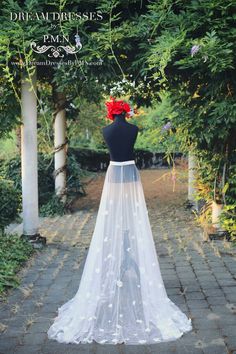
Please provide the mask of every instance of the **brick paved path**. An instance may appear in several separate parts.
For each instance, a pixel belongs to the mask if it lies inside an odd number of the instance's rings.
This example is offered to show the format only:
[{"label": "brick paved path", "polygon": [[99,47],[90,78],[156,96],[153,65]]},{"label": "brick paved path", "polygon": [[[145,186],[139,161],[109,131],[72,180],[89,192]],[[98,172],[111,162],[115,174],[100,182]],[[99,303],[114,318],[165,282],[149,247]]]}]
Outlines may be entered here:
[{"label": "brick paved path", "polygon": [[140,171],[147,203],[162,274],[168,295],[193,321],[194,331],[185,334],[176,341],[146,346],[103,345],[94,343],[89,345],[61,344],[47,338],[46,332],[57,313],[57,308],[69,299],[74,296],[77,291],[87,251],[96,219],[96,214],[103,182],[104,174],[99,174],[97,179],[90,183],[88,187],[88,196],[80,199],[75,205],[81,209],[71,215],[41,220],[41,234],[47,237],[47,246],[42,250],[38,250],[20,273],[22,280],[20,287],[10,292],[7,303],[3,303],[0,307],[0,354],[32,354],[36,353],[51,354],[89,353],[104,354],[113,353],[152,354],[168,354],[172,353],[187,354],[213,354],[236,353],[236,283],[235,279],[236,263],[236,250],[231,248],[231,243],[218,241],[204,243],[201,230],[195,224],[193,214],[183,208],[183,203],[186,199],[186,183],[182,176],[174,193],[169,179],[152,182],[168,170]]}]

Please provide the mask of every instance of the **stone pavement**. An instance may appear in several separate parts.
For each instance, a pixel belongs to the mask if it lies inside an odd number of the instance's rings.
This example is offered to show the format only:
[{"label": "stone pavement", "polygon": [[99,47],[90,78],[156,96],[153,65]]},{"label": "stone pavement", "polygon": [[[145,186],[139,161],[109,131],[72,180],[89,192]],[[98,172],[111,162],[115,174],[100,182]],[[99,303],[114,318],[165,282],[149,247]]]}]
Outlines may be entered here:
[{"label": "stone pavement", "polygon": [[[192,213],[184,208],[183,203],[186,199],[186,180],[181,177],[174,194],[170,180],[166,179],[151,183],[167,171],[141,171],[144,189],[157,252],[163,278],[169,298],[177,304],[188,316],[192,318],[194,329],[175,341],[150,345],[132,345],[70,344],[61,344],[47,338],[46,332],[57,313],[57,308],[74,296],[78,288],[86,256],[96,219],[97,207],[102,186],[104,174],[100,174],[88,189],[88,196],[77,202],[83,204],[80,210],[72,214],[61,217],[43,219],[40,229],[41,234],[47,237],[47,245],[43,250],[38,250],[19,273],[22,280],[20,287],[9,292],[8,301],[0,305],[0,354],[34,354],[38,353],[47,354],[96,354],[169,354],[173,353],[184,354],[231,354],[236,353],[236,285],[235,277],[236,269],[236,251],[230,242],[219,241],[203,242],[202,230],[197,226]],[[90,199],[95,197],[89,193],[96,187],[97,199],[90,208]]]}]

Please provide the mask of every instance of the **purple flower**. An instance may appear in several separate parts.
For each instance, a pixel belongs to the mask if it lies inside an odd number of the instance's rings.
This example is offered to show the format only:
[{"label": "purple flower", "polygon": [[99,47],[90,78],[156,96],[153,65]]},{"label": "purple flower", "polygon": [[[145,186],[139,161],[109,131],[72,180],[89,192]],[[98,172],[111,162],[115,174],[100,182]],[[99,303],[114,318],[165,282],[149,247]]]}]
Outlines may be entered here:
[{"label": "purple flower", "polygon": [[162,128],[162,133],[164,131],[168,131],[171,127],[172,126],[171,122],[167,122]]},{"label": "purple flower", "polygon": [[194,45],[191,49],[191,55],[193,58],[193,54],[194,55],[199,51],[200,47],[199,45]]}]

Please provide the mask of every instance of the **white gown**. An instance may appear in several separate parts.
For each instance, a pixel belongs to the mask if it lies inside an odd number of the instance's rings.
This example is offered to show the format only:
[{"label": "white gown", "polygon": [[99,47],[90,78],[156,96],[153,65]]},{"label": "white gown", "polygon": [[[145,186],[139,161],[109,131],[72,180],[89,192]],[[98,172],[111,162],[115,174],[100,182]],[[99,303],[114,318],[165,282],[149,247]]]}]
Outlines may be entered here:
[{"label": "white gown", "polygon": [[120,162],[111,161],[107,170],[95,226],[79,287],[74,297],[58,308],[58,314],[47,333],[49,339],[54,339],[61,343],[91,343],[93,340],[102,344],[115,344],[119,343],[132,344],[148,344],[175,340],[192,329],[191,320],[168,298],[162,278],[151,229],[139,171],[135,164],[135,160]]}]

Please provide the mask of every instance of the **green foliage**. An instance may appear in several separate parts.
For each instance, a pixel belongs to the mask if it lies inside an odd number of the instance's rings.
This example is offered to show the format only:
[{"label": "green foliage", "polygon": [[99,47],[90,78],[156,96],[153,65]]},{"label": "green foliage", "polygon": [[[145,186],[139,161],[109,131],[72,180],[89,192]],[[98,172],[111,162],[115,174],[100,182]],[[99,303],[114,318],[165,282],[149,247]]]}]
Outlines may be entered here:
[{"label": "green foliage", "polygon": [[62,203],[61,198],[60,199],[57,195],[53,194],[50,198],[47,203],[43,204],[40,208],[40,215],[43,216],[47,216],[62,215],[66,214],[66,207],[64,203]]},{"label": "green foliage", "polygon": [[[236,122],[235,97],[236,81],[233,72],[236,62],[234,47],[236,32],[233,22],[234,4],[229,0],[225,0],[220,6],[218,0],[213,1],[209,0],[205,1],[203,6],[201,2],[192,0],[188,3],[169,1],[162,1],[151,5],[145,20],[152,22],[158,12],[160,17],[152,32],[150,45],[145,45],[149,55],[147,71],[162,85],[169,88],[172,96],[173,110],[177,113],[174,120],[175,125],[183,135],[183,139],[188,146],[194,143],[194,148],[213,151],[217,153],[223,153],[227,150],[230,154],[235,146]],[[197,46],[194,51],[193,46]]]},{"label": "green foliage", "polygon": [[197,194],[197,199],[205,199],[209,204],[213,200],[223,205],[222,215],[220,217],[221,227],[229,232],[232,240],[235,240],[236,232],[235,234],[236,226],[236,164],[235,155],[229,160],[223,155],[217,154],[210,151],[205,151],[197,151],[197,159],[198,163],[197,168],[197,185],[198,189]]},{"label": "green foliage", "polygon": [[[177,138],[183,151],[191,150],[198,158],[198,194],[208,201],[215,200],[230,206],[234,205],[235,197],[234,174],[236,139],[236,101],[235,97],[236,87],[235,67],[236,59],[235,42],[236,38],[235,19],[235,3],[230,0],[207,0],[203,2],[193,0],[186,2],[170,0],[163,0],[148,4],[148,11],[144,17],[144,26],[149,27],[149,33],[143,38],[141,45],[145,53],[138,58],[138,64],[142,63],[146,68],[147,76],[154,78],[159,86],[168,91],[171,97],[172,109],[175,114],[172,120],[173,125],[176,129]],[[230,211],[235,213],[235,207]]]},{"label": "green foliage", "polygon": [[236,157],[234,154],[234,159],[229,167],[228,178],[227,182],[228,188],[226,192],[226,203],[229,204],[236,204]]},{"label": "green foliage", "polygon": [[19,193],[14,186],[12,181],[6,180],[1,177],[0,178],[0,198],[1,202],[0,211],[0,232],[4,231],[4,227],[11,223],[11,222],[15,220],[18,215],[21,202],[20,195]]},{"label": "green foliage", "polygon": [[226,205],[224,205],[222,212],[220,216],[220,221],[222,228],[228,232],[231,237],[231,239],[235,244],[236,240],[236,203],[232,204]]},{"label": "green foliage", "polygon": [[102,127],[106,124],[105,117],[106,117],[105,104],[103,106],[90,102],[86,99],[80,98],[82,97],[77,97],[73,102],[79,113],[77,121],[70,121],[68,128],[68,136],[70,143],[70,147],[79,147],[98,148],[103,145],[102,131]]},{"label": "green foliage", "polygon": [[20,117],[20,111],[18,103],[16,101],[14,93],[11,88],[8,84],[3,82],[2,78],[0,78],[0,138],[5,138],[10,135],[8,135],[12,130],[14,128],[19,124],[20,120],[19,115]]},{"label": "green foliage", "polygon": [[[38,156],[38,173],[39,195],[39,205],[42,210],[43,215],[46,215],[46,211],[51,208],[55,211],[57,207],[57,197],[54,197],[54,192],[55,188],[53,175],[54,169],[53,156],[50,154],[44,154],[40,153]],[[14,190],[18,197],[15,201],[16,204],[21,194],[21,163],[20,156],[15,157],[1,162],[0,167],[0,176],[10,181],[11,185],[14,186]],[[83,193],[83,187],[81,183],[81,177],[83,172],[72,154],[69,154],[67,162],[67,184],[68,194]],[[9,209],[5,212],[11,214],[9,210],[14,211],[13,205],[15,195],[12,190],[12,198],[9,199]],[[58,202],[58,212],[61,213],[62,205]],[[2,199],[3,200],[8,198],[4,190],[2,192],[4,195]],[[20,212],[22,206],[20,202],[18,206]],[[10,185],[9,188],[9,194],[10,192]],[[51,211],[49,214],[52,215]]]},{"label": "green foliage", "polygon": [[198,196],[204,199],[208,202],[214,200],[219,203],[223,203],[225,201],[226,183],[225,178],[222,178],[222,176],[225,176],[226,169],[226,165],[223,157],[219,154],[214,153],[210,151],[204,151],[197,151],[197,170]]},{"label": "green foliage", "polygon": [[[43,155],[39,155],[38,164],[39,186],[39,203],[42,204],[47,200],[49,196],[52,192],[54,187],[52,174],[53,172],[53,162],[48,156],[44,157]],[[15,187],[20,194],[21,190],[21,162],[20,155],[16,157],[4,162],[1,169],[1,175],[10,180],[14,182]]]},{"label": "green foliage", "polygon": [[35,1],[26,2],[25,6],[22,7],[14,1],[7,0],[3,2],[0,20],[1,20],[0,35],[0,70],[1,78],[0,113],[0,136],[1,136],[12,130],[13,127],[20,123],[20,110],[21,106],[20,101],[20,87],[19,83],[20,79],[20,74],[22,70],[22,62],[27,63],[27,68],[28,72],[32,72],[36,68],[29,68],[28,62],[33,59],[32,50],[30,47],[30,39],[36,39],[42,36],[45,30],[41,21],[14,21],[10,21],[10,12],[33,11],[42,10],[42,1],[37,2]]},{"label": "green foliage", "polygon": [[[77,96],[86,98],[91,102],[98,104],[104,91],[109,94],[110,89],[115,81],[128,77],[131,64],[139,49],[138,44],[142,28],[147,34],[148,30],[143,24],[141,17],[147,10],[146,2],[140,3],[140,0],[118,1],[103,0],[99,3],[95,0],[79,2],[79,12],[98,11],[102,12],[103,19],[99,21],[84,19],[54,21],[50,18],[46,21],[41,17],[34,21],[9,21],[10,13],[55,13],[78,12],[78,0],[53,1],[45,0],[19,2],[8,0],[4,0],[2,10],[0,14],[1,25],[0,32],[0,71],[1,77],[0,120],[4,122],[2,126],[3,132],[11,130],[20,121],[20,81],[21,73],[26,70],[29,75],[36,69],[29,63],[44,61],[48,59],[47,53],[35,53],[31,47],[32,42],[43,45],[43,35],[59,35],[68,37],[70,46],[75,44],[75,35],[78,30],[83,46],[79,53],[72,55],[68,55],[64,58],[51,58],[55,65],[37,66],[37,73],[38,83],[45,83],[55,87],[65,93],[69,103]],[[144,97],[148,99],[152,92],[148,82],[140,93],[137,89],[134,93],[135,98],[141,101]],[[137,83],[136,88],[144,79],[145,74],[139,64],[135,69],[135,79]],[[67,59],[72,61],[72,65],[64,65]],[[43,104],[38,96],[40,106]],[[7,110],[11,105],[11,111]]]},{"label": "green foliage", "polygon": [[[39,205],[46,203],[50,199],[51,195],[54,191],[54,183],[53,172],[54,168],[53,163],[53,159],[49,155],[38,154],[38,173],[39,195]],[[3,162],[0,170],[0,174],[5,178],[10,180],[14,182],[14,186],[19,193],[21,193],[21,160],[19,155]]]},{"label": "green foliage", "polygon": [[[78,12],[78,1],[73,1],[55,2],[39,0],[35,1],[18,2],[9,0],[4,0],[0,16],[1,23],[0,32],[0,136],[4,136],[20,123],[21,110],[20,89],[21,74],[26,71],[29,77],[35,71],[35,67],[30,64],[35,61],[44,61],[48,60],[47,53],[35,53],[31,47],[32,42],[43,45],[43,35],[58,35],[69,36],[70,46],[75,44],[74,37],[79,26],[79,32],[83,42],[82,49],[78,55],[68,55],[66,59],[73,61],[73,65],[64,65],[64,61],[61,57],[52,59],[54,65],[41,66],[37,65],[37,77],[39,86],[44,83],[51,85],[62,91],[66,94],[68,104],[67,109],[69,118],[73,113],[70,104],[73,99],[77,96],[86,97],[91,101],[98,103],[102,95],[101,82],[97,78],[105,76],[109,82],[109,74],[106,67],[107,64],[99,65],[91,63],[94,59],[101,59],[97,52],[95,56],[95,44],[92,39],[92,34],[97,28],[99,21],[84,20],[60,21],[45,20],[41,17],[34,21],[18,21],[10,20],[10,13],[32,13],[73,12]],[[90,1],[90,4],[84,1],[80,1],[79,11],[94,11],[96,7],[96,1]],[[41,109],[43,105],[39,93],[38,102]]]},{"label": "green foliage", "polygon": [[10,135],[9,133],[9,137],[0,139],[0,159],[8,159],[9,157],[11,158],[15,156],[17,154],[16,139],[15,131],[12,131]]},{"label": "green foliage", "polygon": [[[84,189],[81,183],[81,178],[84,174],[76,160],[75,156],[73,154],[69,154],[67,158],[67,180],[66,184],[67,192],[67,200],[64,204],[59,196],[55,195],[54,190],[54,179],[53,182],[52,189],[47,191],[47,197],[43,203],[40,203],[40,216],[47,216],[62,215],[66,214],[69,210],[68,197],[70,196],[74,197],[76,194],[80,194],[84,195]],[[46,173],[47,175],[47,170]]]},{"label": "green foliage", "polygon": [[10,180],[14,182],[14,186],[19,193],[20,193],[21,189],[21,162],[20,157],[18,154],[16,157],[1,161],[0,172],[0,176],[1,176],[6,179]]},{"label": "green foliage", "polygon": [[87,171],[83,171],[77,161],[75,156],[71,153],[69,153],[67,159],[67,187],[68,195],[70,194],[75,195],[75,193],[77,193],[84,194],[84,190],[83,185],[81,182],[81,178],[87,174]]},{"label": "green foliage", "polygon": [[234,162],[230,165],[229,170],[229,177],[226,186],[226,191],[225,196],[226,202],[223,208],[222,213],[220,217],[221,224],[223,229],[227,230],[230,235],[232,240],[236,243],[236,162],[234,159]]},{"label": "green foliage", "polygon": [[177,139],[178,135],[176,135],[176,129],[173,125],[168,129],[164,129],[167,123],[173,124],[172,123],[176,115],[172,107],[171,99],[170,95],[166,92],[163,91],[159,93],[160,101],[158,102],[152,107],[144,109],[143,110],[140,108],[141,115],[133,120],[139,127],[140,132],[139,132],[137,140],[135,147],[141,149],[145,149],[150,151],[171,153],[179,151],[180,147]]},{"label": "green foliage", "polygon": [[6,289],[10,288],[14,288],[20,285],[20,280],[16,274],[19,270],[19,269],[27,260],[34,252],[32,245],[26,240],[20,239],[18,235],[8,234],[1,234],[0,237],[0,293],[2,297]]},{"label": "green foliage", "polygon": [[[143,58],[148,76],[152,76],[164,88],[168,86],[173,98],[173,109],[177,111],[176,120],[176,125],[196,143],[199,148],[209,147],[217,149],[228,139],[230,128],[235,134],[235,99],[232,95],[235,90],[235,77],[232,72],[235,64],[235,54],[233,50],[236,33],[233,23],[233,10],[234,6],[231,1],[224,1],[220,7],[218,1],[206,1],[203,6],[201,2],[191,1],[187,4],[179,1],[163,1],[149,4],[149,11],[144,17],[147,26],[152,29],[146,37],[146,43],[142,41],[142,47],[146,49]],[[199,46],[198,50],[192,56],[190,51],[193,46]],[[216,135],[220,142],[216,144]],[[204,134],[199,134],[200,130]]]}]

